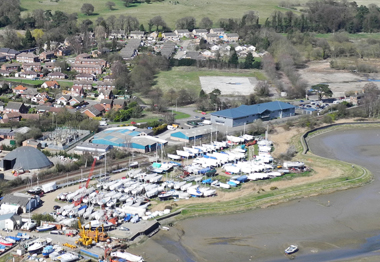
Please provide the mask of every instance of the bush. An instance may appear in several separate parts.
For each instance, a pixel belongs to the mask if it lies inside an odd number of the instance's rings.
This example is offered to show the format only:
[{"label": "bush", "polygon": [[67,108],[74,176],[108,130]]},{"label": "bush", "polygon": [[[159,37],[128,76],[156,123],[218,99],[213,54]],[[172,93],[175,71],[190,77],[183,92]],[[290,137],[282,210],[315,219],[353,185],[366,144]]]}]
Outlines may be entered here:
[{"label": "bush", "polygon": [[277,190],[279,188],[275,186],[271,186],[273,187],[270,187],[270,190],[274,191],[272,190]]}]

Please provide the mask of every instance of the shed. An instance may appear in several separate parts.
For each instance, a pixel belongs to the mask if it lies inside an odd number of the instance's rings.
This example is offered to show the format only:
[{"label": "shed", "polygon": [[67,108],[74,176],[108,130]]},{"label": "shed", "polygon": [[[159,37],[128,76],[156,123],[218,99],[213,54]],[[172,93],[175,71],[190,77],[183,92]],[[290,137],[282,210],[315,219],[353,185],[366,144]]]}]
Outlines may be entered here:
[{"label": "shed", "polygon": [[0,215],[0,229],[5,229],[12,230],[16,229],[20,227],[22,223],[22,220],[20,216],[16,214],[12,213],[7,213],[9,214]]}]

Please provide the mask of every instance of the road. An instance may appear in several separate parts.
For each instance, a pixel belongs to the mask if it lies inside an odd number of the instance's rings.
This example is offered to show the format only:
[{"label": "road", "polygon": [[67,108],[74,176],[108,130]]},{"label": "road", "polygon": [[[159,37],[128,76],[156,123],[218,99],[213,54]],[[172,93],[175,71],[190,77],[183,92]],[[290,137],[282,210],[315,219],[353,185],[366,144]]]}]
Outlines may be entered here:
[{"label": "road", "polygon": [[176,59],[181,59],[185,57],[186,55],[186,51],[188,51],[189,46],[192,41],[193,40],[182,40],[180,43],[180,44],[182,48],[182,50],[179,49],[176,53],[174,57]]}]

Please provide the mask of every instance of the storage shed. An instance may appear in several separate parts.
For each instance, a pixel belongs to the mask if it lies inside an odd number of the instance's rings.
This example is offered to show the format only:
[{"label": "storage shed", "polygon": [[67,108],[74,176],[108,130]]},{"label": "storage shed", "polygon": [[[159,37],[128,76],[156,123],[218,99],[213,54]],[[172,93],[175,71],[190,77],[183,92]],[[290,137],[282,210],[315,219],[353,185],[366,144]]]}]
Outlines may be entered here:
[{"label": "storage shed", "polygon": [[11,230],[18,229],[21,225],[22,224],[22,220],[20,216],[16,214],[12,213],[7,213],[9,214],[0,215],[0,229],[6,229]]}]

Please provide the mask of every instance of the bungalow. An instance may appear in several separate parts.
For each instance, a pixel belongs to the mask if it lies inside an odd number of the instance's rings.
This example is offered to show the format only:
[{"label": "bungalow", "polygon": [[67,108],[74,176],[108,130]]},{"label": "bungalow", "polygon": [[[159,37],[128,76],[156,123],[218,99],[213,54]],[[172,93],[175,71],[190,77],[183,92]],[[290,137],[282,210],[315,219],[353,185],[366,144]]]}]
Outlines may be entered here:
[{"label": "bungalow", "polygon": [[31,99],[35,97],[38,93],[36,89],[33,88],[25,90],[22,94],[21,92],[21,97],[24,99]]},{"label": "bungalow", "polygon": [[179,39],[176,33],[172,32],[165,32],[161,34],[163,35],[162,36],[163,40],[167,41],[168,40],[174,41],[178,41]]},{"label": "bungalow", "polygon": [[13,49],[9,48],[0,48],[0,56],[5,56],[7,60],[14,60],[16,57],[20,52],[17,51]]},{"label": "bungalow", "polygon": [[19,85],[14,88],[13,89],[13,93],[17,94],[21,94],[27,90],[28,88],[21,85]]},{"label": "bungalow", "polygon": [[45,51],[41,53],[40,52],[39,59],[43,61],[46,60],[50,60],[54,58],[55,58],[55,56],[54,51]]},{"label": "bungalow", "polygon": [[75,79],[81,81],[92,81],[94,80],[94,76],[90,74],[80,74],[76,75]]},{"label": "bungalow", "polygon": [[69,101],[69,103],[71,106],[78,105],[82,104],[84,101],[84,99],[80,97],[76,96],[77,97],[72,97]]},{"label": "bungalow", "polygon": [[223,28],[212,28],[211,30],[210,28],[210,33],[213,34],[217,34],[218,36],[222,36],[226,33],[225,32]]},{"label": "bungalow", "polygon": [[11,72],[6,70],[1,70],[0,68],[0,75],[8,77],[8,75],[9,77]]},{"label": "bungalow", "polygon": [[115,88],[115,83],[110,81],[106,82],[106,81],[102,82],[96,82],[96,87],[98,91],[98,92],[105,91],[114,90]]},{"label": "bungalow", "polygon": [[8,123],[9,121],[18,122],[21,120],[21,114],[17,112],[9,112],[11,113],[7,113],[3,115],[3,121],[1,122],[5,123]]},{"label": "bungalow", "polygon": [[38,61],[38,56],[32,53],[21,53],[17,55],[16,60],[21,63],[33,63]]},{"label": "bungalow", "polygon": [[94,82],[90,81],[74,81],[73,86],[81,86],[84,90],[88,90],[91,91],[92,89],[92,83]]},{"label": "bungalow", "polygon": [[145,34],[145,32],[143,31],[131,31],[129,35],[129,39],[143,39]]},{"label": "bungalow", "polygon": [[38,77],[38,74],[36,72],[32,71],[24,71],[26,72],[21,72],[20,75],[20,77],[30,79],[34,79]]},{"label": "bungalow", "polygon": [[106,112],[112,109],[113,105],[113,100],[111,99],[102,99],[100,102],[100,103],[104,108]]},{"label": "bungalow", "polygon": [[78,96],[83,97],[85,93],[84,94],[84,90],[82,86],[73,85],[71,89],[71,95],[74,96]]},{"label": "bungalow", "polygon": [[28,108],[23,104],[25,103],[17,102],[8,102],[8,103],[4,111],[5,111],[5,113],[17,112],[18,113],[26,113],[28,112]]},{"label": "bungalow", "polygon": [[125,108],[127,104],[126,100],[122,99],[114,99],[113,102],[113,107],[111,107],[115,110],[125,109],[123,108]]},{"label": "bungalow", "polygon": [[57,98],[56,99],[56,104],[61,105],[66,105],[68,103],[71,98],[71,96],[69,95],[61,95]]},{"label": "bungalow", "polygon": [[205,38],[208,33],[208,30],[204,29],[195,29],[192,31],[192,35],[195,37],[200,38]]},{"label": "bungalow", "polygon": [[63,79],[67,78],[67,75],[63,73],[59,72],[51,72],[53,73],[49,73],[48,76],[51,79]]},{"label": "bungalow", "polygon": [[53,71],[54,72],[61,72],[61,67],[57,65],[55,64],[57,63],[51,62],[46,62],[44,66],[45,68],[51,72]]},{"label": "bungalow", "polygon": [[39,63],[23,63],[22,66],[23,70],[26,71],[31,71],[40,72],[42,68],[41,64]]},{"label": "bungalow", "polygon": [[112,99],[114,96],[112,90],[107,90],[103,91],[100,91],[99,93],[98,100],[107,99]]},{"label": "bungalow", "polygon": [[18,63],[11,63],[7,64],[8,63],[4,64],[1,67],[2,70],[6,70],[11,72],[14,71],[18,71],[20,67],[20,64]]},{"label": "bungalow", "polygon": [[174,32],[177,36],[179,38],[188,37],[186,38],[190,37],[190,33],[187,29],[183,30],[181,29],[177,29],[179,30],[175,30]]},{"label": "bungalow", "polygon": [[72,66],[72,70],[74,70],[79,73],[92,74],[101,74],[103,70],[102,71],[102,66],[95,64],[76,64]]},{"label": "bungalow", "polygon": [[84,114],[91,118],[97,117],[102,115],[105,111],[105,110],[103,106],[99,104],[95,104],[87,108],[83,111],[83,115]]},{"label": "bungalow", "polygon": [[58,82],[54,80],[52,81],[48,81],[44,82],[41,86],[43,88],[48,88],[55,89],[60,88],[60,86]]}]

